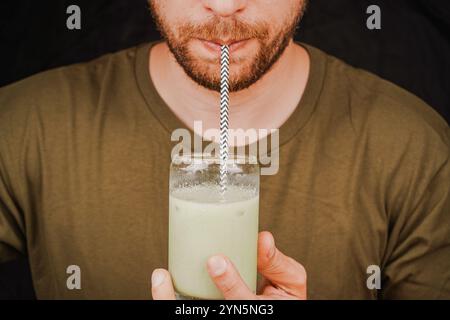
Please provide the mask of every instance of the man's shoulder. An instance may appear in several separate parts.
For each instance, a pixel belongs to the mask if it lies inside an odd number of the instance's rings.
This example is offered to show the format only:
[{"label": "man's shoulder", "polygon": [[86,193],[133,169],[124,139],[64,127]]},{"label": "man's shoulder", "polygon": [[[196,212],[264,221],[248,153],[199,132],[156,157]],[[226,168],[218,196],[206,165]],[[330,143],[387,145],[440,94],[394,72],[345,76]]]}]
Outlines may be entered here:
[{"label": "man's shoulder", "polygon": [[112,53],[106,54],[90,61],[65,66],[38,73],[16,82],[0,88],[0,135],[3,141],[9,141],[14,144],[24,140],[28,131],[41,127],[49,134],[55,134],[56,130],[75,117],[80,121],[88,121],[105,93],[117,92],[121,87],[129,91],[126,87],[127,79],[134,79],[134,62],[135,47]]},{"label": "man's shoulder", "polygon": [[339,141],[351,141],[370,153],[369,157],[381,166],[387,166],[386,170],[395,171],[395,167],[401,163],[417,167],[423,167],[427,166],[436,167],[446,162],[450,155],[450,129],[445,119],[423,100],[399,86],[372,73],[352,66],[316,48],[309,48],[313,58],[320,59],[325,66],[323,85],[316,110],[322,123],[328,124],[328,128],[324,128],[330,135],[342,137]]},{"label": "man's shoulder", "polygon": [[[449,145],[449,127],[445,119],[434,109],[420,98],[408,91],[393,83],[364,70],[354,68],[350,68],[347,72],[350,92],[354,98],[351,108],[355,118],[360,117],[359,121],[360,125],[368,126],[373,132],[382,136],[386,140],[390,140],[397,143],[406,143],[406,139],[415,137],[419,139],[437,139]],[[360,127],[360,132],[364,129]]]},{"label": "man's shoulder", "polygon": [[[325,100],[330,102],[326,107],[330,111],[339,112],[344,116],[356,135],[369,135],[387,148],[403,146],[415,138],[417,144],[432,140],[450,148],[450,129],[445,119],[435,110],[420,98],[397,85],[370,72],[350,65],[337,58],[315,49],[321,53],[326,61],[326,72],[323,91],[324,95],[331,95]],[[337,100],[343,101],[342,105],[335,105]]]},{"label": "man's shoulder", "polygon": [[0,113],[18,111],[37,105],[48,108],[57,107],[68,98],[72,96],[81,95],[87,90],[93,92],[98,89],[104,77],[108,75],[108,71],[118,73],[117,67],[120,66],[124,68],[128,67],[123,62],[128,59],[131,63],[136,47],[133,47],[112,53],[108,53],[89,61],[77,63],[52,69],[35,74],[0,88]]}]

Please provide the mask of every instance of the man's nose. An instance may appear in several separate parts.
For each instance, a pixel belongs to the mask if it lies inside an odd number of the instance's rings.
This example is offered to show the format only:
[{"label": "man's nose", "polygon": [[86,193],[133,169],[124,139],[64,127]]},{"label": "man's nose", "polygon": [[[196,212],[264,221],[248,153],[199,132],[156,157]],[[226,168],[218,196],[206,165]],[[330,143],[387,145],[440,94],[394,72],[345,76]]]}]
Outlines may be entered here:
[{"label": "man's nose", "polygon": [[233,15],[245,9],[247,4],[248,0],[203,0],[204,6],[207,10],[211,11],[218,16],[224,17],[228,17]]}]

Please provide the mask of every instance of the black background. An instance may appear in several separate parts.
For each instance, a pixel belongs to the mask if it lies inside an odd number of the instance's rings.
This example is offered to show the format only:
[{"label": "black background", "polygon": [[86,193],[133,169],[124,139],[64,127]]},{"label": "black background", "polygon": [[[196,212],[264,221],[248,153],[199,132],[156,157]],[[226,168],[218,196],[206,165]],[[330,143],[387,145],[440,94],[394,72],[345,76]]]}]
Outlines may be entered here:
[{"label": "black background", "polygon": [[[309,8],[297,32],[296,39],[315,46],[337,57],[354,66],[366,69],[405,88],[423,99],[449,122],[450,114],[450,0],[310,0]],[[112,52],[144,42],[160,38],[151,19],[146,0],[0,0],[0,87],[36,73],[59,66],[89,60],[108,52]],[[29,273],[26,258],[0,266],[0,297],[32,297]],[[380,6],[382,14],[382,30],[368,30],[366,26],[367,15],[366,10],[371,3]],[[68,30],[66,26],[66,7],[76,3],[81,9],[81,30]]]}]

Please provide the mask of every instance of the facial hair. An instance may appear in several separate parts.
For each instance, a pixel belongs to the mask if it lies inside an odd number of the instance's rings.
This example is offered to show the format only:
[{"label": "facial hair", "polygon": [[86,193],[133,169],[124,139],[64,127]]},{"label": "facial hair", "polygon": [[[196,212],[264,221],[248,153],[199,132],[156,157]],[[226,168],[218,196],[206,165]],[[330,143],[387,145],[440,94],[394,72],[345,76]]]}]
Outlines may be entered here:
[{"label": "facial hair", "polygon": [[169,48],[178,63],[189,77],[200,85],[208,89],[220,92],[220,76],[219,69],[220,59],[218,55],[215,59],[203,60],[196,58],[189,48],[189,44],[192,39],[228,39],[234,42],[246,39],[256,40],[259,46],[255,56],[250,63],[231,57],[231,64],[240,63],[240,71],[236,74],[230,73],[230,91],[235,92],[248,88],[262,78],[280,58],[294,36],[297,26],[303,15],[307,3],[303,0],[297,13],[287,21],[275,35],[269,38],[270,32],[269,23],[263,22],[247,23],[234,17],[226,18],[214,16],[202,24],[182,23],[176,26],[176,32],[171,29],[160,13],[154,1],[150,1],[151,11],[156,24],[161,34],[166,41]]}]

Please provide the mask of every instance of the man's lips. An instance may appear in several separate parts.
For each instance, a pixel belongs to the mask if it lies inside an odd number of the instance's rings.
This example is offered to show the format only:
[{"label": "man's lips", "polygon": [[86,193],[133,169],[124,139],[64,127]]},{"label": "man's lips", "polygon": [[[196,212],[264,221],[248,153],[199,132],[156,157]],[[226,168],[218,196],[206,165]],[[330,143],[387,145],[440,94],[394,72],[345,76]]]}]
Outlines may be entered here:
[{"label": "man's lips", "polygon": [[243,47],[250,39],[236,40],[230,40],[226,41],[222,40],[215,40],[217,39],[212,40],[198,39],[202,42],[204,46],[208,48],[210,50],[216,52],[220,52],[222,44],[223,45],[228,45],[231,52],[235,51]]}]

